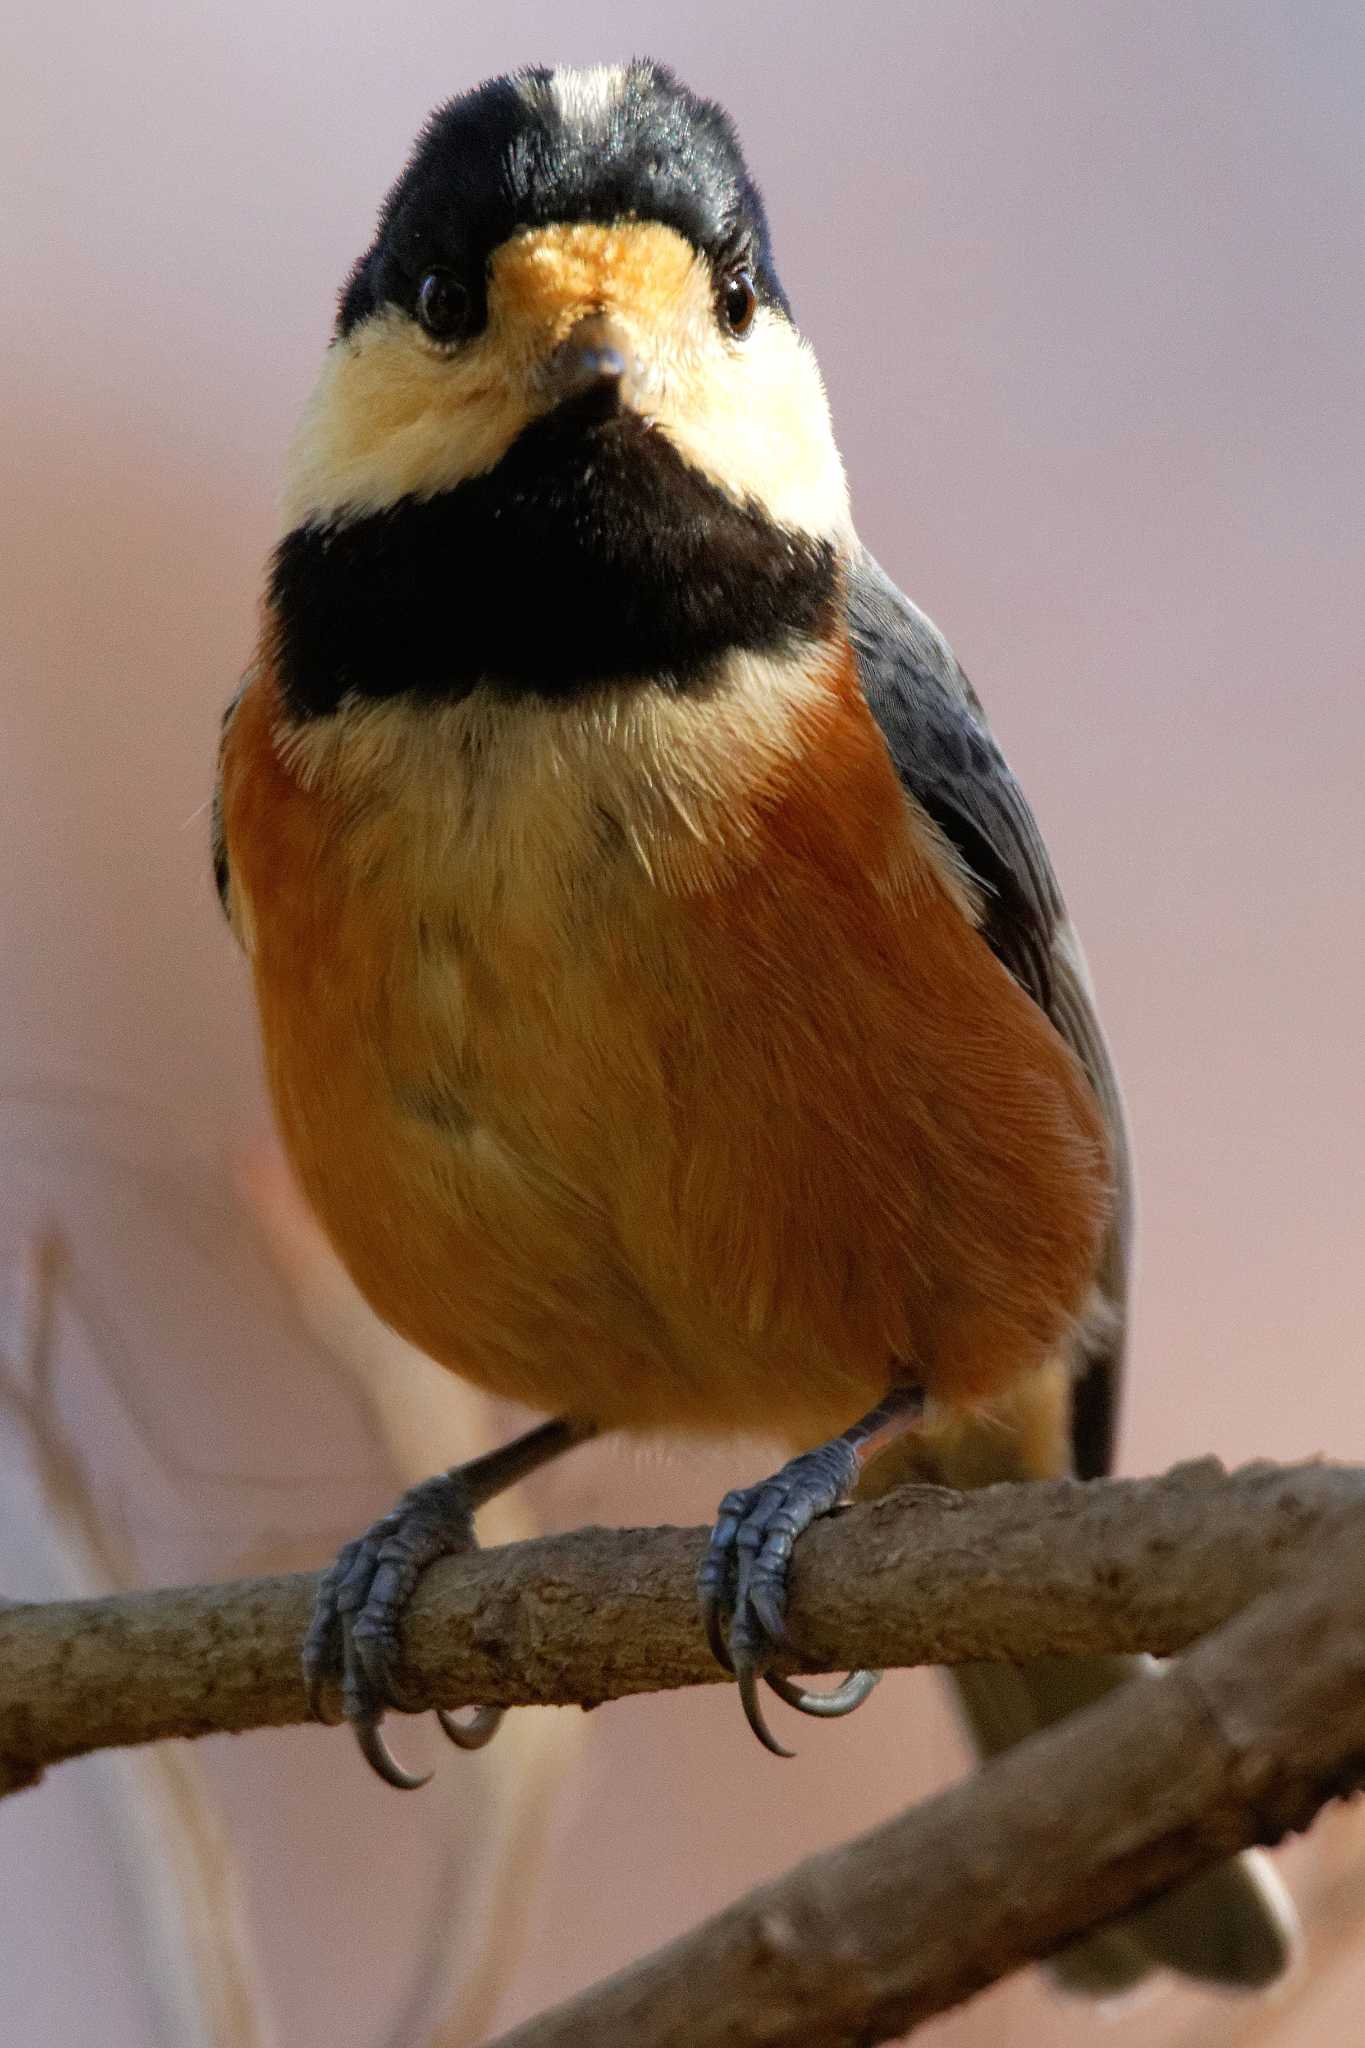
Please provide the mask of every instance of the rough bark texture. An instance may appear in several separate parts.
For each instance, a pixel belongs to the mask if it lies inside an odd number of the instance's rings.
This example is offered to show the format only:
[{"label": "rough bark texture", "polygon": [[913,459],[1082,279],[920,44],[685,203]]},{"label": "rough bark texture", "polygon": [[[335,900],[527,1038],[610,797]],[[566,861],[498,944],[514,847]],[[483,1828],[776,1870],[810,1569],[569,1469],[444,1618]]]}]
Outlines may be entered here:
[{"label": "rough bark texture", "polygon": [[1305,1576],[1261,1599],[1154,1683],[1136,1683],[991,1764],[951,1791],[756,1891],[685,1936],[558,2009],[504,2035],[497,2048],[776,2048],[852,2048],[893,2038],[1093,1926],[1238,1849],[1305,1827],[1323,1803],[1365,1784],[1365,1555],[1359,1522],[1305,1562]]},{"label": "rough bark texture", "polygon": [[[695,1931],[558,2010],[508,2034],[497,2048],[653,2048],[685,2041],[693,2048],[845,2048],[886,2039],[1232,1851],[1306,1825],[1321,1804],[1365,1783],[1365,1471],[1334,1466],[1250,1467],[1231,1475],[1207,1460],[1150,1480],[1003,1486],[968,1495],[912,1488],[813,1528],[799,1545],[791,1619],[815,1669],[1137,1649],[1171,1653],[1208,1636],[1159,1681],[1130,1686],[988,1766],[955,1789],[741,1900]],[[47,1764],[100,1747],[304,1720],[297,1656],[316,1581],[303,1575],[78,1602],[0,1605],[0,1792],[35,1782]],[[445,1562],[431,1569],[414,1602],[406,1643],[412,1697],[433,1701],[584,1702],[719,1678],[697,1628],[692,1582],[704,1531],[591,1529]]]},{"label": "rough bark texture", "polygon": [[[1179,1650],[1315,1559],[1340,1524],[1352,1522],[1365,1551],[1365,1472],[1349,1468],[1252,1466],[1230,1475],[1210,1459],[1153,1479],[995,1487],[968,1495],[911,1488],[813,1527],[800,1543],[793,1575],[792,1625],[814,1670],[1001,1659],[1090,1650]],[[46,1765],[97,1748],[299,1722],[306,1718],[297,1657],[316,1582],[300,1575],[91,1600],[0,1608],[0,1791],[31,1783]],[[411,1696],[424,1702],[593,1703],[633,1693],[720,1680],[697,1624],[693,1580],[704,1532],[666,1528],[622,1531],[592,1528],[438,1563],[415,1595],[405,1639]]]}]

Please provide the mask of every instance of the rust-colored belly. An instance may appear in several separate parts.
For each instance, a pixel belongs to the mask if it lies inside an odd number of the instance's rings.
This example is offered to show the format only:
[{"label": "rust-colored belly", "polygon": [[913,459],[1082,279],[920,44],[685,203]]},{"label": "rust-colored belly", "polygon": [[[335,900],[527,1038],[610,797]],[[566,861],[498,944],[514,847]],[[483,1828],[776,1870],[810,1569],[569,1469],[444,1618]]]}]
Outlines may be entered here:
[{"label": "rust-colored belly", "polygon": [[237,713],[225,769],[225,813],[234,874],[246,904],[270,1084],[289,1155],[334,1246],[379,1314],[439,1361],[496,1393],[619,1428],[770,1431],[806,1443],[840,1428],[878,1399],[892,1376],[913,1376],[950,1403],[984,1400],[1053,1351],[1084,1303],[1107,1208],[1107,1170],[1097,1111],[1081,1072],[1051,1027],[993,959],[915,841],[877,735],[851,718],[748,817],[744,860],[717,858],[711,879],[671,890],[616,843],[556,901],[519,900],[515,889],[471,919],[457,863],[435,876],[406,856],[402,811],[352,830],[351,813],[280,766],[264,688]]}]

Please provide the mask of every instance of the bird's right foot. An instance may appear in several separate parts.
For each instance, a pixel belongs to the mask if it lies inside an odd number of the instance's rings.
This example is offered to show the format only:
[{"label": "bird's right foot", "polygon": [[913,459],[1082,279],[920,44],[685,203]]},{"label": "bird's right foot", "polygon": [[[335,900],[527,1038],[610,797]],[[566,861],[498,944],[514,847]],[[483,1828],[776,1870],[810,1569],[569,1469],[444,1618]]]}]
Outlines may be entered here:
[{"label": "bird's right foot", "polygon": [[[404,1769],[389,1750],[380,1727],[385,1710],[420,1711],[402,1689],[400,1627],[405,1609],[422,1573],[439,1557],[464,1554],[477,1547],[473,1523],[476,1509],[595,1432],[592,1424],[562,1416],[534,1427],[511,1442],[411,1488],[390,1512],[344,1549],[321,1579],[301,1659],[310,1710],[321,1721],[347,1720],[368,1762],[390,1785],[413,1790],[429,1780]],[[467,1721],[440,1707],[436,1716],[448,1737],[463,1750],[479,1749],[496,1734],[504,1709],[479,1705]],[[331,1711],[330,1690],[340,1678],[341,1716]]]},{"label": "bird's right foot", "polygon": [[[434,1560],[474,1549],[473,1503],[460,1467],[416,1485],[359,1539],[345,1545],[319,1584],[314,1611],[303,1649],[303,1669],[310,1709],[319,1720],[336,1721],[325,1696],[339,1673],[341,1680],[341,1717],[350,1725],[368,1762],[388,1783],[400,1789],[417,1789],[431,1776],[409,1772],[395,1759],[380,1728],[385,1710],[417,1711],[401,1686],[400,1618],[421,1575]],[[502,1719],[502,1708],[480,1706],[468,1722],[439,1707],[435,1713],[445,1733],[462,1749],[477,1749],[492,1739]]]}]

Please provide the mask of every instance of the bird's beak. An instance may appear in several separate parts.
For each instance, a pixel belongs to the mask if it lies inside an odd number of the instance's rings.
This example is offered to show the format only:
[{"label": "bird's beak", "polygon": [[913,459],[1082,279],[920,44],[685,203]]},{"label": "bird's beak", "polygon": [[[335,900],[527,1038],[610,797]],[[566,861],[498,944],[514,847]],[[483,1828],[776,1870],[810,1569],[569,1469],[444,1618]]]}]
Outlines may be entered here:
[{"label": "bird's beak", "polygon": [[639,368],[631,341],[622,324],[609,314],[597,312],[581,316],[546,360],[542,383],[548,409],[571,407],[575,415],[591,419],[608,419],[633,406],[638,387]]}]

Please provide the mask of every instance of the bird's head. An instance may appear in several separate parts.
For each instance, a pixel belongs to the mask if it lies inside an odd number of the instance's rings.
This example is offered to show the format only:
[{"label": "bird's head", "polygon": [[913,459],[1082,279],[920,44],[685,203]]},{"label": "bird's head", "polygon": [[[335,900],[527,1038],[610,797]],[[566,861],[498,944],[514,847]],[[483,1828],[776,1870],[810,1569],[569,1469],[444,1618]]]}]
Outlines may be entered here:
[{"label": "bird's head", "polygon": [[[614,68],[527,72],[485,84],[440,109],[427,124],[342,295],[336,332],[291,455],[278,585],[292,545],[325,544],[339,567],[358,527],[381,520],[402,597],[428,612],[437,599],[417,564],[437,565],[460,614],[456,670],[538,687],[548,669],[582,683],[628,673],[695,670],[721,648],[732,625],[741,643],[811,623],[804,616],[852,543],[845,480],[814,355],[795,327],[773,263],[764,209],[727,115],[650,62]],[[480,624],[492,601],[503,619],[500,638]]]},{"label": "bird's head", "polygon": [[320,387],[300,435],[290,486],[294,519],[382,510],[405,496],[429,497],[494,469],[526,430],[558,413],[586,438],[657,433],[717,488],[803,533],[837,539],[848,519],[842,472],[813,355],[796,330],[773,264],[764,209],[727,116],[650,63],[614,69],[529,72],[483,85],[435,113],[383,208],[376,240],[351,274]]}]

